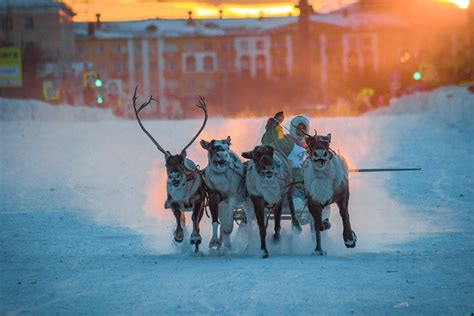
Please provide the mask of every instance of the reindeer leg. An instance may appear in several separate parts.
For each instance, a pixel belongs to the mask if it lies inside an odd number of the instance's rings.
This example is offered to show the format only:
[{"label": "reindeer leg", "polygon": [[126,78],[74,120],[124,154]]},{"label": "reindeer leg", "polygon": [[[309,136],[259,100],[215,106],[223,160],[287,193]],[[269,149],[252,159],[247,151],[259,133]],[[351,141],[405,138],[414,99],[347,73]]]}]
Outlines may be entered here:
[{"label": "reindeer leg", "polygon": [[265,202],[264,201],[261,197],[251,196],[251,199],[253,203],[255,215],[257,220],[257,223],[259,227],[260,238],[261,244],[262,256],[263,258],[267,258],[269,254],[266,245],[266,231],[264,215]]},{"label": "reindeer leg", "polygon": [[352,231],[349,216],[348,206],[349,196],[349,191],[340,199],[336,202],[339,208],[339,212],[342,219],[343,225],[343,238],[346,248],[354,248],[356,245],[357,237],[354,231]]},{"label": "reindeer leg", "polygon": [[293,189],[292,191],[288,193],[287,197],[289,205],[290,212],[292,220],[292,229],[295,233],[299,234],[302,232],[302,228],[296,216],[295,208],[293,198]]},{"label": "reindeer leg", "polygon": [[211,239],[209,243],[209,248],[215,247],[219,248],[221,245],[221,243],[218,237],[218,225],[219,227],[218,216],[219,211],[218,204],[219,195],[213,192],[209,192],[209,208],[211,213],[212,223],[212,235]]},{"label": "reindeer leg", "polygon": [[200,230],[199,225],[201,218],[202,218],[204,209],[203,205],[203,201],[204,200],[200,199],[196,201],[195,202],[192,215],[193,227],[193,231],[191,235],[190,242],[193,245],[195,245],[195,252],[196,254],[199,250],[199,244],[201,243],[202,239],[201,235],[199,234]]},{"label": "reindeer leg", "polygon": [[179,205],[178,205],[174,203],[171,206],[171,208],[175,217],[176,221],[176,225],[177,227],[174,233],[174,240],[179,243],[181,243],[182,242],[184,238],[184,234],[181,222],[182,222],[181,219],[182,215],[184,215],[180,210]]},{"label": "reindeer leg", "polygon": [[316,246],[315,251],[320,255],[324,255],[324,253],[321,247],[321,233],[320,233],[323,228],[322,217],[322,207],[318,204],[312,201],[311,197],[308,202],[308,207],[311,214],[313,218],[314,229],[316,233]]},{"label": "reindeer leg", "polygon": [[223,243],[226,248],[231,249],[231,240],[230,236],[233,231],[234,222],[233,217],[234,212],[236,203],[235,199],[231,197],[228,201],[222,202],[222,211],[220,214],[222,231],[223,235]]},{"label": "reindeer leg", "polygon": [[273,241],[276,243],[278,243],[280,239],[281,224],[282,204],[283,203],[279,203],[275,208],[274,213],[274,230],[275,232],[273,237]]}]

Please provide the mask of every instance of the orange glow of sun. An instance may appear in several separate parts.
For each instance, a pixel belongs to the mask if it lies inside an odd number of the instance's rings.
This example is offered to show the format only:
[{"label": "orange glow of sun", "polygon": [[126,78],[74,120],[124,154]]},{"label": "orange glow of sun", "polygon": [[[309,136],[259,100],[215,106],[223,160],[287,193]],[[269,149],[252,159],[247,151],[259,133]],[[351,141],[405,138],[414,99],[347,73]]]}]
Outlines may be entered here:
[{"label": "orange glow of sun", "polygon": [[461,9],[465,10],[468,9],[468,8],[470,4],[470,0],[448,0],[446,1],[452,3],[456,5]]}]

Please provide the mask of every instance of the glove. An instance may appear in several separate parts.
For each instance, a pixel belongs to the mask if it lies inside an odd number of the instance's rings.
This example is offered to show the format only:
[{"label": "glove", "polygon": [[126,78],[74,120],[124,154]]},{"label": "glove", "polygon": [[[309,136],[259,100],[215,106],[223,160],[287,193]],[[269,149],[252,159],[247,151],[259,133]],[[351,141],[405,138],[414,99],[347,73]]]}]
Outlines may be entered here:
[{"label": "glove", "polygon": [[277,112],[274,116],[274,119],[278,121],[278,123],[282,123],[284,119],[284,115],[283,111],[279,111],[281,112]]},{"label": "glove", "polygon": [[274,117],[268,119],[266,126],[266,129],[273,129],[278,125],[284,120],[284,115],[282,111],[275,113]]}]

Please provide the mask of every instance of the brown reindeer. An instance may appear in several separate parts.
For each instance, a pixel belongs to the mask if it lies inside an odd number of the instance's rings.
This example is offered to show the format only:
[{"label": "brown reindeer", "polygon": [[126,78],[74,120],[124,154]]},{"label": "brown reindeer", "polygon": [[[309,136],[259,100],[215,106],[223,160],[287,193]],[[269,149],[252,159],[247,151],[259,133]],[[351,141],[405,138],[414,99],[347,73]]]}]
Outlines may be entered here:
[{"label": "brown reindeer", "polygon": [[344,158],[330,149],[331,133],[326,136],[316,135],[307,137],[306,142],[308,146],[309,155],[308,159],[304,162],[302,169],[305,190],[308,200],[308,207],[310,212],[313,217],[316,234],[316,247],[315,251],[322,255],[320,231],[324,230],[322,219],[322,211],[324,207],[336,202],[338,206],[343,225],[343,239],[347,248],[354,248],[357,240],[356,234],[352,230],[349,218],[348,204],[349,200],[349,183],[348,176],[349,168]]},{"label": "brown reindeer", "polygon": [[137,98],[136,94],[138,88],[136,86],[133,97],[133,105],[136,117],[140,127],[156,146],[158,150],[164,154],[167,174],[167,200],[165,204],[166,208],[171,208],[175,217],[177,227],[174,233],[174,239],[178,242],[182,242],[184,238],[184,234],[181,221],[184,217],[182,212],[188,210],[192,210],[192,214],[193,230],[190,239],[191,244],[195,246],[195,252],[199,252],[199,245],[202,239],[200,233],[199,223],[203,215],[205,198],[205,192],[204,181],[199,171],[196,166],[191,160],[186,158],[186,150],[200,134],[205,126],[208,118],[207,107],[203,97],[200,97],[199,102],[196,106],[203,110],[205,116],[201,127],[197,133],[179,154],[173,155],[168,151],[164,150],[159,144],[144,127],[139,117],[139,112],[147,106],[154,100],[152,96],[145,102],[137,108],[136,102]]},{"label": "brown reindeer", "polygon": [[247,166],[246,182],[246,188],[254,207],[255,214],[259,228],[262,254],[263,258],[267,258],[269,254],[266,245],[266,241],[265,208],[273,209],[274,213],[275,231],[273,238],[276,243],[280,238],[282,205],[283,200],[288,195],[293,178],[292,170],[284,153],[271,146],[265,145],[261,145],[256,147],[251,151],[241,153],[244,158],[250,159]]}]

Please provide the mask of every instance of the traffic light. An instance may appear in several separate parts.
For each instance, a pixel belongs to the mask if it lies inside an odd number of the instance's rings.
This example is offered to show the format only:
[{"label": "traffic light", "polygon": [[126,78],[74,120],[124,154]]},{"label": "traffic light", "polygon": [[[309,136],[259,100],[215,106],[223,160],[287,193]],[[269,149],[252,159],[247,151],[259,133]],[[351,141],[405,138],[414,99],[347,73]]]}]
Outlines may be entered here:
[{"label": "traffic light", "polygon": [[102,90],[103,85],[102,80],[101,80],[99,75],[97,75],[97,77],[95,81],[94,82],[95,87],[97,88],[97,92],[96,97],[97,103],[98,105],[102,105],[104,101],[101,90]]},{"label": "traffic light", "polygon": [[421,80],[422,76],[422,75],[419,71],[415,71],[413,74],[413,78],[416,82],[417,81]]}]

